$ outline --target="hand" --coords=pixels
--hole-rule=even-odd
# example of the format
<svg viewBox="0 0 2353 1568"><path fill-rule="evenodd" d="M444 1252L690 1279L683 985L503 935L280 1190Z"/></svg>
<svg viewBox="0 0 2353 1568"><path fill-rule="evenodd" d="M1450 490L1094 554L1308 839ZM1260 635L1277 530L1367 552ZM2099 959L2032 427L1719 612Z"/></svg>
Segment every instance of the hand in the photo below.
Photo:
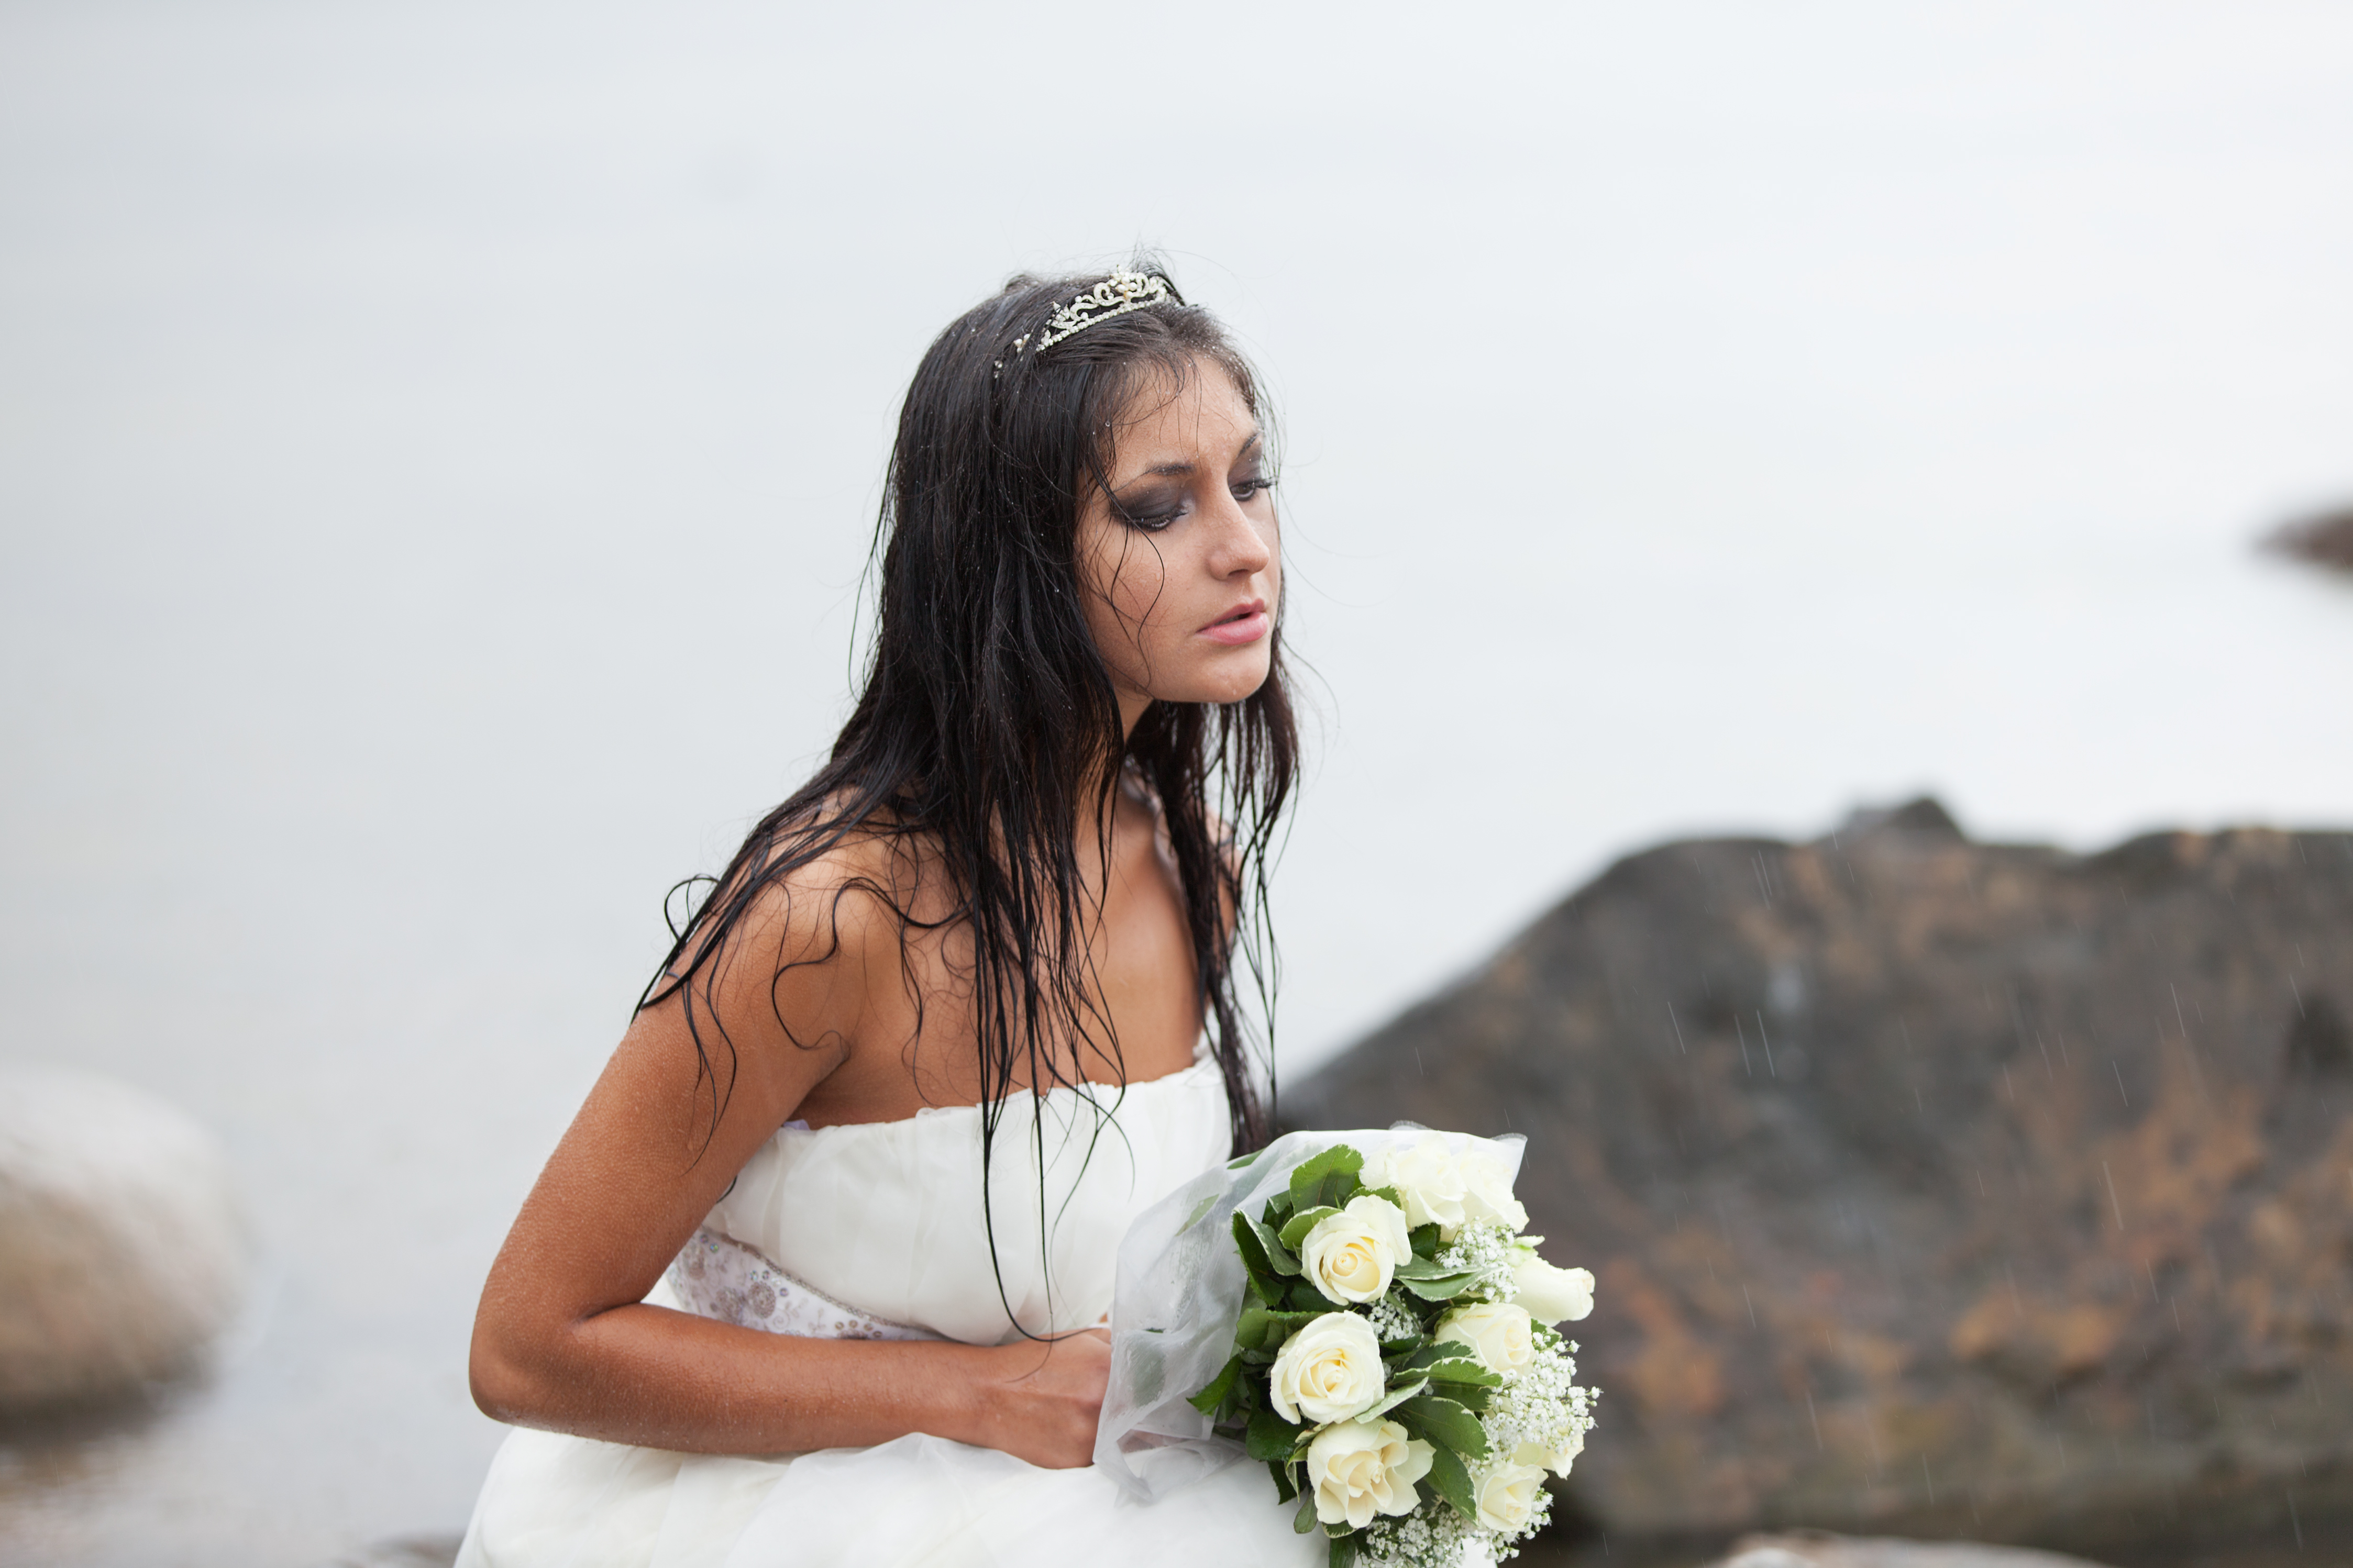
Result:
<svg viewBox="0 0 2353 1568"><path fill-rule="evenodd" d="M1107 1386L1110 1358L1108 1331L1095 1328L1047 1342L1021 1341L994 1349L995 1363L983 1384L977 1431L971 1440L1049 1468L1082 1468L1092 1463L1100 1413Z"/></svg>

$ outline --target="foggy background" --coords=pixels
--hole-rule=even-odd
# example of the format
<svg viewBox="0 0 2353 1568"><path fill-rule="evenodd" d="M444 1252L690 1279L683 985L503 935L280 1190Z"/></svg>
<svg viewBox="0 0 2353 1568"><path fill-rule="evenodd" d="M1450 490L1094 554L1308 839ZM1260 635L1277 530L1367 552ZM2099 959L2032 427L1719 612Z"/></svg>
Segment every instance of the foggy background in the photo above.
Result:
<svg viewBox="0 0 2353 1568"><path fill-rule="evenodd" d="M103 1070L183 1104L227 1138L261 1232L266 1285L218 1375L144 1426L0 1449L0 1556L298 1565L386 1534L460 1529L498 1433L466 1397L464 1336L491 1252L664 945L660 900L802 778L845 710L857 594L896 400L930 335L1017 268L1084 268L1149 242L1264 362L1282 413L1290 648L1311 667L1313 770L1278 876L1282 1070L1295 1076L1451 975L1619 853L1694 829L1819 834L1853 807L1933 788L1973 834L2094 847L2147 826L2353 819L2353 589L2252 552L2264 528L2353 492L2353 12L2337 4L1191 7L100 4L0 4L0 967L8 1010L0 1058Z"/></svg>

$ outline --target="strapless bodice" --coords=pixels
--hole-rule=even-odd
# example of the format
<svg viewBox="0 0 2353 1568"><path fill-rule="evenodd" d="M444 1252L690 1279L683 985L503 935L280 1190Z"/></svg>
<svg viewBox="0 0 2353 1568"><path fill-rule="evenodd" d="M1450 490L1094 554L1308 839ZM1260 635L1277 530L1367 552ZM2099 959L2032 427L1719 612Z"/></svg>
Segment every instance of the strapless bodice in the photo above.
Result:
<svg viewBox="0 0 2353 1568"><path fill-rule="evenodd" d="M904 1121L780 1130L748 1161L706 1221L699 1245L723 1236L839 1306L889 1325L971 1343L997 1343L1016 1336L1015 1321L1033 1334L1062 1331L1100 1322L1111 1307L1118 1244L1134 1215L1230 1153L1229 1112L1216 1059L1201 1050L1191 1067L1155 1080L1009 1097L993 1138L987 1211L982 1203L981 1116L977 1107L929 1108ZM698 1264L691 1246L679 1268Z"/></svg>
<svg viewBox="0 0 2353 1568"><path fill-rule="evenodd" d="M1008 1099L994 1138L990 1181L996 1266L982 1200L979 1110L942 1107L901 1121L779 1131L754 1154L650 1300L780 1333L872 1338L937 1336L986 1344L1013 1337L1011 1311L1032 1333L1083 1328L1104 1319L1112 1303L1119 1244L1134 1218L1229 1154L1229 1110L1219 1065L1203 1051L1188 1069L1089 1098L1069 1089ZM915 1433L871 1447L762 1457L682 1454L518 1429L494 1461L458 1561L461 1568L1008 1568L1113 1558L1134 1568L1192 1568L1228 1562L1260 1568L1321 1568L1323 1537L1299 1536L1258 1466L1220 1468L1156 1503L1144 1503L1099 1468L1040 1469L1008 1454Z"/></svg>

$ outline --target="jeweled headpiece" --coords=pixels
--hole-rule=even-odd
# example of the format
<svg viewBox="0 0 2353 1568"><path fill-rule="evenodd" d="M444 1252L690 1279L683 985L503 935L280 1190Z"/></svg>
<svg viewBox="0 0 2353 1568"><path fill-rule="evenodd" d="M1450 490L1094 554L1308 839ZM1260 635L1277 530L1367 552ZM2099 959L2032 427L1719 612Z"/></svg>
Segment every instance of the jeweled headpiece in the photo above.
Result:
<svg viewBox="0 0 2353 1568"><path fill-rule="evenodd" d="M1117 269L1102 281L1056 309L1036 338L1035 347L1039 353L1094 324L1146 306L1181 302L1165 276ZM1032 345L1027 333L1013 345L1018 353Z"/></svg>

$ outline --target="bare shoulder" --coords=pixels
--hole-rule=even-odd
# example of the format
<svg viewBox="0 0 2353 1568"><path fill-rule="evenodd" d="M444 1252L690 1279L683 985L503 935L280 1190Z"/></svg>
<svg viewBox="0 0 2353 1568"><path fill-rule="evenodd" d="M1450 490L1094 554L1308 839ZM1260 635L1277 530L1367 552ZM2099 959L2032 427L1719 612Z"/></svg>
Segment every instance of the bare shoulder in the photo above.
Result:
<svg viewBox="0 0 2353 1568"><path fill-rule="evenodd" d="M685 946L661 976L626 1038L690 1066L698 1092L743 1110L764 1132L794 1115L844 1119L837 1100L855 1109L874 1092L870 1079L888 1083L896 1052L866 1049L875 1040L894 1046L902 1032L910 917L938 899L939 867L915 836L887 830L852 830L831 839L798 835L796 846L733 871L699 907Z"/></svg>
<svg viewBox="0 0 2353 1568"><path fill-rule="evenodd" d="M770 849L765 862L739 869L716 887L696 913L694 934L676 967L702 967L707 949L761 952L789 964L822 964L855 955L878 933L893 935L910 914L919 918L925 905L938 902L942 878L936 852L923 838L887 821L836 827L820 816Z"/></svg>

